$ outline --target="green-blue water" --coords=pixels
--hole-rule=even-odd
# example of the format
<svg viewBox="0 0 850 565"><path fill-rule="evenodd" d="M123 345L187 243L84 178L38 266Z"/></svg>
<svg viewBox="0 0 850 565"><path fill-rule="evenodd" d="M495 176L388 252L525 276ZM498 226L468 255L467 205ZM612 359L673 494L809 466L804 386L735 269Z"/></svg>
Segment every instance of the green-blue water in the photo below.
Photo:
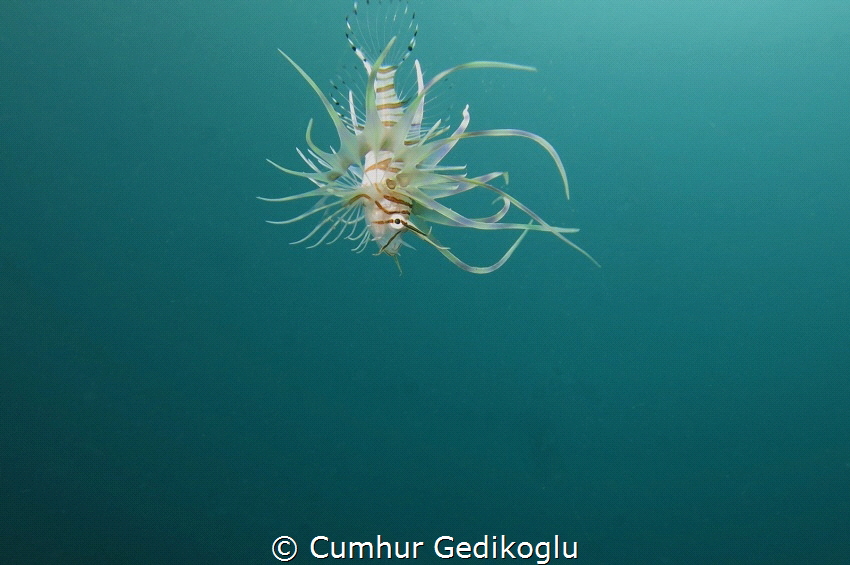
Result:
<svg viewBox="0 0 850 565"><path fill-rule="evenodd" d="M576 540L582 563L841 563L850 550L850 9L845 2L417 1L418 57L427 76L459 63L482 58L536 66L537 74L488 69L454 75L435 103L456 121L469 102L473 129L521 128L543 135L559 150L568 171L573 199L566 201L546 152L526 140L469 140L448 160L477 174L508 169L511 192L554 224L583 229L574 239L602 264L601 270L548 234L532 233L504 268L488 276L467 275L422 243L402 252L403 277L388 257L349 253L347 242L313 249L288 245L308 232L313 223L269 226L305 208L255 200L307 190L310 182L281 174L264 159L297 169L307 121L315 117L318 145L334 143L328 117L307 85L276 51L282 47L323 86L357 64L343 36L350 2L6 2L0 14L0 563L274 563L272 540L290 534L301 546L296 562L311 562L309 539L323 535L337 541L424 541L420 562L438 562L431 545L441 534L472 542L503 533L516 541ZM496 261L510 240L501 233L464 233L446 227L439 238L476 265Z"/></svg>

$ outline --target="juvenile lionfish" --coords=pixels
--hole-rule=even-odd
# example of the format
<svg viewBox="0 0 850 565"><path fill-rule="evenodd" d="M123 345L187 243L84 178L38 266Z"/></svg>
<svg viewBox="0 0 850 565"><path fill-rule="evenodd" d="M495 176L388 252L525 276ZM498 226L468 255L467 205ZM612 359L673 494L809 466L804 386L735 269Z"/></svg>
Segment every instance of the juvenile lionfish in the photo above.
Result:
<svg viewBox="0 0 850 565"><path fill-rule="evenodd" d="M558 170L568 199L569 191L565 169L557 152L549 142L534 133L512 129L466 131L470 121L469 105L462 112L462 121L453 133L441 119L426 127L424 119L426 97L437 83L454 72L466 69L494 68L534 72L533 67L490 61L469 62L444 70L426 82L418 60L414 61L416 93L402 99L395 83L396 73L415 47L418 29L414 13L403 0L372 3L360 10L356 1L346 21L348 43L365 68L366 80L362 100L349 88L346 101L343 96L328 98L309 75L287 53L280 52L316 92L331 119L339 138L339 148L325 153L312 141L312 118L306 129L307 152L296 150L311 170L306 172L290 170L268 160L273 166L286 173L308 179L316 186L311 191L266 201L281 202L309 198L319 199L307 211L291 219L269 223L286 225L321 213L321 221L295 245L316 238L311 247L343 238L357 242L353 250L361 253L371 240L377 242L378 254L385 253L397 261L404 234L408 232L426 242L461 269L478 274L494 272L508 260L529 231L549 232L597 264L589 254L564 236L579 229L552 226L510 194L492 184L498 177L508 181L507 172L495 172L468 178L465 166L448 166L439 164L460 140L477 137L517 137L529 139L547 151ZM437 240L426 223L483 230L517 230L520 234L498 261L486 267L470 266ZM487 218L470 218L445 205L442 200L477 188L492 191L501 207ZM524 223L502 221L512 206L526 215ZM375 45L374 33L391 38ZM402 32L410 38L406 44L396 41Z"/></svg>

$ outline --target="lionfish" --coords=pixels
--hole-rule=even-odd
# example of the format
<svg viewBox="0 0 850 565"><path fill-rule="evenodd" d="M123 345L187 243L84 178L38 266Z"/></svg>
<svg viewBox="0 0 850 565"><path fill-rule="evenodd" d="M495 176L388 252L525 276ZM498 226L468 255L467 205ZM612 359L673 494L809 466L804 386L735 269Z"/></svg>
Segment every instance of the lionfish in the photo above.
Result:
<svg viewBox="0 0 850 565"><path fill-rule="evenodd" d="M435 85L453 73L467 69L494 68L521 71L535 71L534 67L491 61L466 62L438 73L426 82L419 61L414 59L415 93L403 98L395 82L397 73L415 47L418 30L415 14L403 0L368 1L362 10L355 1L352 13L346 17L347 41L365 69L366 79L362 98L349 88L348 95L326 96L312 78L285 52L278 50L318 95L336 129L340 146L328 152L321 150L312 140L312 118L306 129L307 152L296 149L310 171L290 170L269 160L278 170L312 181L316 188L299 194L262 200L278 202L317 198L310 209L288 220L268 222L274 224L290 224L318 214L321 219L309 233L293 245L316 239L310 247L343 239L355 241L354 252L362 252L372 240L379 246L376 255L387 254L397 262L404 235L409 233L427 243L458 267L476 274L490 273L504 265L530 231L548 232L575 249L597 265L595 260L563 234L576 233L578 229L553 226L492 181L502 178L507 185L508 173L499 171L473 177L466 176L467 166L447 166L440 163L460 140L478 137L518 137L533 141L547 151L561 178L567 199L570 195L566 173L558 153L548 141L530 132L513 129L466 130L470 122L469 105L463 109L461 122L454 131L439 119L429 126L425 123L425 102ZM428 224L487 230L514 230L520 233L501 258L491 265L480 267L467 264L434 237ZM469 218L442 202L447 199L474 189L482 189L495 194L499 209L487 218ZM524 223L502 221L513 206L526 216ZM391 39L376 45L372 36L377 32ZM398 35L405 32L410 40L405 44L398 42Z"/></svg>

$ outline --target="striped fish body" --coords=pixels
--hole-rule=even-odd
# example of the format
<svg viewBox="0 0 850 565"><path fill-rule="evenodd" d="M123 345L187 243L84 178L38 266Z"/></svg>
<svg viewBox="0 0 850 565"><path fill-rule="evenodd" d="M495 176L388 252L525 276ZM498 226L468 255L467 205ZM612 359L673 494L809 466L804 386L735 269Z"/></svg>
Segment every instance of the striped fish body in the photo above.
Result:
<svg viewBox="0 0 850 565"><path fill-rule="evenodd" d="M418 229L411 220L413 202L397 190L401 188L398 176L404 165L403 157L390 148L397 144L394 140L400 123L405 117L408 107L399 97L395 82L398 69L414 48L418 29L415 23L415 13L410 10L407 2L390 1L377 3L367 2L363 10L355 1L353 12L346 20L348 42L363 65L367 77L366 88L374 97L374 106L366 103L364 125L359 123L351 92L348 119L354 132L370 142L364 156L361 189L364 217L371 234L381 251L395 257L403 243L402 236L408 229ZM417 142L424 109L424 99L418 105L408 131L404 135L405 146ZM404 48L392 50L401 35L408 34L409 39ZM416 60L419 92L423 85L420 66ZM373 107L377 119L370 119L369 114ZM383 51L373 52L376 47ZM367 36L377 33L379 37Z"/></svg>

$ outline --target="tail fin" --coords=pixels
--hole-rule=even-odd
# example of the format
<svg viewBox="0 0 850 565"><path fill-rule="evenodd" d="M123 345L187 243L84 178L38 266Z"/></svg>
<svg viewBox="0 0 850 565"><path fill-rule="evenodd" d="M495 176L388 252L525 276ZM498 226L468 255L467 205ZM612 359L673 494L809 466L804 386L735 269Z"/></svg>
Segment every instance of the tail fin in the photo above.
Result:
<svg viewBox="0 0 850 565"><path fill-rule="evenodd" d="M393 48L386 58L384 66L397 66L405 60L415 47L418 25L415 19L415 13L409 6L407 0L366 0L365 5L361 6L355 1L353 11L346 19L346 36L351 47L364 64L367 73L371 72L371 66L393 37L397 38ZM404 37L409 37L409 41L404 42Z"/></svg>

